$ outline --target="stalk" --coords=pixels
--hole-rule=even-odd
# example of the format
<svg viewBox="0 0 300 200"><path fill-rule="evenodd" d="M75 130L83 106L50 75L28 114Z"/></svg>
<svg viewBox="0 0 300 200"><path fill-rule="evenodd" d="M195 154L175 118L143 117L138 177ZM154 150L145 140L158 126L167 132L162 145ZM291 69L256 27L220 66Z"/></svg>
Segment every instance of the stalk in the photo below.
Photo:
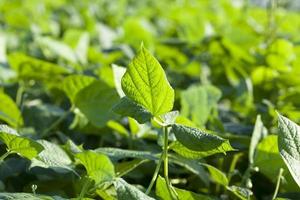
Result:
<svg viewBox="0 0 300 200"><path fill-rule="evenodd" d="M164 156L164 154L161 154L159 161L156 167L155 171L153 175L150 183L147 189L146 194L149 194L156 180L161 166Z"/></svg>
<svg viewBox="0 0 300 200"><path fill-rule="evenodd" d="M276 187L273 195L272 200L275 200L279 191L280 183L282 178L283 170L284 172L283 168L280 168L279 173L277 179Z"/></svg>

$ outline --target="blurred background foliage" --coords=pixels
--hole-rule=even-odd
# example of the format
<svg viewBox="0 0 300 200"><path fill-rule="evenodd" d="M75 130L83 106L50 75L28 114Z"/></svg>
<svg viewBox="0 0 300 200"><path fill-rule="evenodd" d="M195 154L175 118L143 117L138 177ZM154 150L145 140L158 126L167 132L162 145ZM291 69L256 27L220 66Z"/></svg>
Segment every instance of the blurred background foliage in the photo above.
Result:
<svg viewBox="0 0 300 200"><path fill-rule="evenodd" d="M277 144L273 136L277 132L276 128L275 109L296 122L300 123L300 18L298 1L186 0L137 1L133 0L93 0L89 1L57 0L0 0L0 91L1 101L15 101L16 105L0 103L0 119L28 135L38 138L47 138L62 144L70 138L78 144L84 144L84 148L96 148L102 146L126 147L132 144L123 138L134 137L133 148L147 150L159 149L155 141L157 130L151 129L149 125L139 125L131 119L121 119L110 112L111 107L118 98L115 88L104 94L108 89L118 87L113 76L117 76L111 65L127 66L142 42L152 52L164 68L171 84L176 91L175 111L180 109L184 123L218 132L229 139L242 153L246 153L257 114L260 114L269 134L258 147L258 153L256 163L261 169L255 176L256 183L252 189L259 198L268 195L274 190L268 184L276 181L276 173L283 163L278 154L274 154L273 149L267 149ZM74 99L63 86L66 78L73 74L86 75L83 79L86 84L78 97ZM230 155L227 159L207 160L226 171L234 155ZM291 179L287 178L282 191L294 192L299 190ZM140 183L144 176L151 177L142 167L139 173L131 174L133 180ZM243 154L239 162L238 169L242 172L247 166L247 155ZM194 190L198 189L193 185L194 177L190 177L188 188ZM61 118L65 122L57 125L52 129L53 122ZM95 78L97 81L89 85Z"/></svg>

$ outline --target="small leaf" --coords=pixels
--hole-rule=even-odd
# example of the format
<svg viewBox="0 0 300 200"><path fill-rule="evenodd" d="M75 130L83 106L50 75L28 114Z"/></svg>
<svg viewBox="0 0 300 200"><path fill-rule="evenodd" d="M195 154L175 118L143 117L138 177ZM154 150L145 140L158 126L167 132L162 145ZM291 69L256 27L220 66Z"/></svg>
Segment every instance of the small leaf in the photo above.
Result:
<svg viewBox="0 0 300 200"><path fill-rule="evenodd" d="M259 114L256 119L255 126L253 131L249 148L249 156L248 154L250 164L252 164L254 161L254 156L256 147L261 139L266 135L266 129L263 124L261 120L261 116Z"/></svg>
<svg viewBox="0 0 300 200"><path fill-rule="evenodd" d="M158 116L165 113L170 111L173 107L174 99L174 91L170 85L167 79L163 69L157 60L152 56L148 50L147 51L142 45L140 50L129 65L125 74L122 79L122 88L127 97L131 99L144 107L149 111L155 116Z"/></svg>
<svg viewBox="0 0 300 200"><path fill-rule="evenodd" d="M110 87L105 83L101 81L94 81L93 83L78 92L75 98L75 104L80 110L90 121L94 126L101 128L105 126L107 122L115 117L113 112L111 110L112 106L117 102L119 98L118 95L114 89Z"/></svg>
<svg viewBox="0 0 300 200"><path fill-rule="evenodd" d="M211 178L213 182L217 183L226 187L227 185L228 187L229 182L226 176L223 172L211 165L203 163L201 163L201 165L206 167L208 170L211 176L209 177Z"/></svg>
<svg viewBox="0 0 300 200"><path fill-rule="evenodd" d="M203 131L198 129L185 126L177 124L173 124L172 127L171 132L173 132L180 143L189 149L193 150L194 151L210 151L215 149L219 149L224 152L228 149L230 145L227 140L224 139L218 136L206 133ZM224 146L224 142L225 143L229 144Z"/></svg>
<svg viewBox="0 0 300 200"><path fill-rule="evenodd" d="M218 153L222 153L226 154L226 152L230 151L234 151L234 150L229 143L229 142L227 139L225 142L221 144L221 147L218 147L214 149L202 151L194 151L186 147L179 142L177 141L173 142L170 146L170 150L171 149L180 155L187 158L192 159L199 159L213 155Z"/></svg>
<svg viewBox="0 0 300 200"><path fill-rule="evenodd" d="M300 188L300 128L298 125L287 118L278 114L278 120L279 124L278 125L279 129L278 140L278 146L280 154L285 163L294 179Z"/></svg>
<svg viewBox="0 0 300 200"><path fill-rule="evenodd" d="M72 103L74 103L75 98L78 92L89 85L94 81L96 80L96 79L90 76L80 75L70 75L64 79L62 84L62 88L67 95L70 99Z"/></svg>
<svg viewBox="0 0 300 200"><path fill-rule="evenodd" d="M171 125L175 123L176 119L179 115L179 112L177 111L172 111L167 113L166 113L160 116L160 117L163 121L163 122L166 126Z"/></svg>
<svg viewBox="0 0 300 200"><path fill-rule="evenodd" d="M115 176L114 166L108 157L105 155L91 151L84 151L84 152L76 154L76 156L75 156L86 169L87 173L91 179L95 180L96 184L101 183L105 181L109 181L113 179Z"/></svg>
<svg viewBox="0 0 300 200"><path fill-rule="evenodd" d="M36 142L28 138L22 137L13 129L12 129L5 125L0 125L0 140L6 144L9 151L16 153L17 153L21 156L31 159L37 156L44 149L43 146Z"/></svg>
<svg viewBox="0 0 300 200"><path fill-rule="evenodd" d="M154 199L148 196L142 192L134 186L131 185L127 183L127 182L120 178L118 178L114 183L116 189L117 195L117 199L120 200L154 200Z"/></svg>
<svg viewBox="0 0 300 200"><path fill-rule="evenodd" d="M186 190L173 187L177 193L178 195L178 200L212 200L214 199L210 197L205 195L199 194ZM158 176L156 183L156 195L162 200L172 200L172 198L170 194L169 193L165 179L160 176Z"/></svg>
<svg viewBox="0 0 300 200"><path fill-rule="evenodd" d="M22 126L24 122L20 111L16 104L15 103L9 96L4 93L0 91L0 97L1 101L0 106L0 120L2 120L4 121L13 127Z"/></svg>
<svg viewBox="0 0 300 200"><path fill-rule="evenodd" d="M124 97L113 107L113 111L123 116L127 116L131 117L135 119L141 124L145 123L151 120L152 116L150 112L148 111L142 106L138 104L130 99L126 97Z"/></svg>

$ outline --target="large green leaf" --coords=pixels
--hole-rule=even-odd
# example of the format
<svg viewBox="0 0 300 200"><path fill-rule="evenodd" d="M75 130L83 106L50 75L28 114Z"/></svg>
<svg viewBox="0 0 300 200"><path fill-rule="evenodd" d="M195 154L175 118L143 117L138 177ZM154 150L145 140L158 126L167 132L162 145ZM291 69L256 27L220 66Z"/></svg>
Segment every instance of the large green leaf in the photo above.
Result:
<svg viewBox="0 0 300 200"><path fill-rule="evenodd" d="M91 179L95 180L96 183L100 183L105 181L109 181L113 179L115 175L114 166L110 160L106 155L98 153L91 151L84 151L84 152L76 154L76 158L79 159L80 163L85 167L88 175Z"/></svg>
<svg viewBox="0 0 300 200"><path fill-rule="evenodd" d="M205 195L195 193L187 190L176 188L174 188L178 195L178 200L210 200L214 199L210 197ZM173 200L168 190L167 185L165 179L160 176L159 176L156 182L156 194L159 198L161 200Z"/></svg>
<svg viewBox="0 0 300 200"><path fill-rule="evenodd" d="M203 126L206 122L211 112L212 108L216 107L217 103L221 96L221 91L217 88L213 86L208 85L206 86L192 86L190 87L186 90L181 93L181 114L186 117L190 118L193 122L200 126Z"/></svg>
<svg viewBox="0 0 300 200"><path fill-rule="evenodd" d="M165 113L169 111L173 108L174 96L174 91L170 85L167 79L163 69L157 60L152 56L148 50L147 51L142 45L141 48L137 54L129 65L125 74L122 79L122 88L127 97L128 97L144 107L148 110L155 116Z"/></svg>
<svg viewBox="0 0 300 200"><path fill-rule="evenodd" d="M0 120L2 120L4 121L13 127L22 126L23 124L23 119L20 111L15 103L9 96L4 93L0 91L0 97L1 101L0 106Z"/></svg>
<svg viewBox="0 0 300 200"><path fill-rule="evenodd" d="M10 152L19 154L21 156L31 159L35 157L44 149L43 146L36 142L28 138L22 137L13 129L12 129L5 125L0 125L0 140L4 143L5 143L7 147Z"/></svg>
<svg viewBox="0 0 300 200"><path fill-rule="evenodd" d="M150 121L152 117L152 114L142 106L138 104L130 99L126 97L124 97L113 107L113 111L123 116L127 116L131 117L135 119L140 123L142 124L148 122L146 121Z"/></svg>
<svg viewBox="0 0 300 200"><path fill-rule="evenodd" d="M226 140L218 136L210 134L198 129L185 126L177 124L173 124L172 127L171 132L175 134L177 140L184 146L194 151L211 151L215 149L220 149L220 151L226 152L230 147L228 140Z"/></svg>
<svg viewBox="0 0 300 200"><path fill-rule="evenodd" d="M300 188L300 128L298 125L287 118L278 114L279 123L278 146L280 154L289 170L294 179Z"/></svg>
<svg viewBox="0 0 300 200"><path fill-rule="evenodd" d="M117 199L120 200L154 200L154 199L148 196L142 192L134 186L127 183L127 182L120 178L118 178L114 183L116 189L117 195Z"/></svg>
<svg viewBox="0 0 300 200"><path fill-rule="evenodd" d="M80 110L90 121L93 125L100 128L105 126L109 120L114 118L114 114L111 109L112 109L113 105L117 102L119 98L117 92L102 81L95 81L78 92L75 98L75 104Z"/></svg>
<svg viewBox="0 0 300 200"><path fill-rule="evenodd" d="M64 79L62 84L62 88L67 95L70 99L72 103L74 103L75 98L78 92L89 85L94 81L96 80L96 79L90 76L80 75L70 75Z"/></svg>

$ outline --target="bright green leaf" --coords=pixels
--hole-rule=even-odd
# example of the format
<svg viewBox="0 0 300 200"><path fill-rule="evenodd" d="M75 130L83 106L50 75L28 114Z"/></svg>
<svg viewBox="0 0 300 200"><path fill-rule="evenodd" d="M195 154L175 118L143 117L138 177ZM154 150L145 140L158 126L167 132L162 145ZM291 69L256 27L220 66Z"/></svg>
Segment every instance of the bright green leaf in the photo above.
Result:
<svg viewBox="0 0 300 200"><path fill-rule="evenodd" d="M226 176L223 172L211 165L203 163L201 163L201 165L206 167L208 170L211 176L210 177L213 182L217 183L226 187L227 185L228 187L229 182Z"/></svg>
<svg viewBox="0 0 300 200"><path fill-rule="evenodd" d="M209 134L201 130L177 124L173 124L172 127L171 132L174 133L178 141L183 145L189 149L195 151L210 151L215 149L219 149L224 152L230 148L230 145L227 140L215 135ZM227 142L227 145L223 145L226 144Z"/></svg>
<svg viewBox="0 0 300 200"><path fill-rule="evenodd" d="M43 146L36 142L28 138L22 137L13 129L12 129L5 125L0 125L0 140L4 143L5 143L9 151L15 153L19 154L21 156L31 159L37 156L44 149Z"/></svg>
<svg viewBox="0 0 300 200"><path fill-rule="evenodd" d="M84 152L76 154L76 158L79 159L80 163L85 167L88 175L91 179L95 180L96 183L100 183L105 181L109 181L113 179L115 175L114 166L108 157L105 155L91 151L84 151Z"/></svg>
<svg viewBox="0 0 300 200"><path fill-rule="evenodd" d="M222 153L226 154L226 152L235 150L231 147L231 146L228 140L225 141L225 142L221 144L221 146L210 150L200 151L194 151L190 149L189 149L177 141L173 142L170 146L170 150L171 149L180 155L187 158L192 159L199 159L213 155L218 153Z"/></svg>
<svg viewBox="0 0 300 200"><path fill-rule="evenodd" d="M148 50L147 51L142 45L140 50L129 65L125 74L122 79L122 88L127 97L128 97L144 107L148 110L155 116L169 112L173 108L174 98L174 91L170 85L167 79L163 69L157 60L152 56Z"/></svg>
<svg viewBox="0 0 300 200"><path fill-rule="evenodd" d="M4 93L0 91L0 97L1 101L0 106L0 120L2 120L6 122L13 127L23 126L23 119L20 111L15 103L9 96Z"/></svg>

